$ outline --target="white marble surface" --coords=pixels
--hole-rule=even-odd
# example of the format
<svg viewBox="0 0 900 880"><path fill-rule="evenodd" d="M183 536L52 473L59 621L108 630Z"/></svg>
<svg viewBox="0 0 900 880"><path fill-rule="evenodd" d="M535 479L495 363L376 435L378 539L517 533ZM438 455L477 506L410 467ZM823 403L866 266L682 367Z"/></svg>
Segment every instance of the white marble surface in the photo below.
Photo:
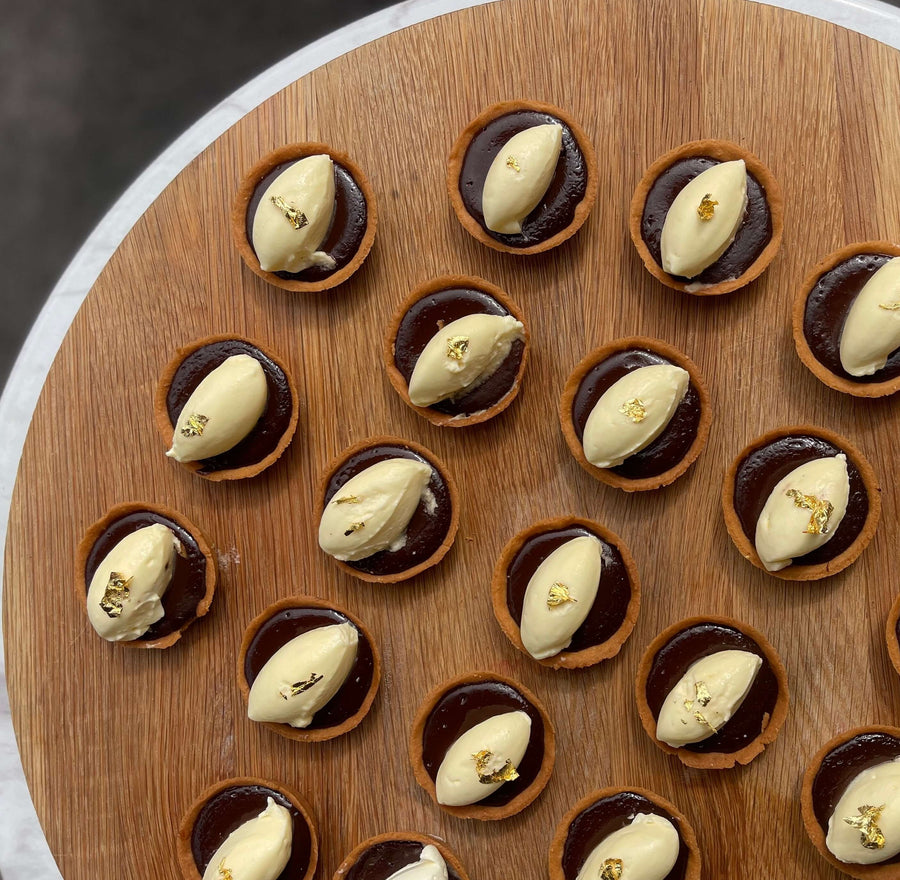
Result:
<svg viewBox="0 0 900 880"><path fill-rule="evenodd" d="M334 58L383 35L454 10L480 5L493 0L408 0L348 26L296 52L242 87L196 123L145 170L96 227L58 282L36 322L14 366L0 402L0 547L5 543L12 488L27 429L43 382L71 321L106 262L137 219L181 169L243 115L294 80ZM38 824L23 775L12 728L3 667L3 656L0 650L0 865L2 880L57 880L60 876ZM878 0L754 0L809 14L852 29L900 49L900 13L893 7Z"/></svg>

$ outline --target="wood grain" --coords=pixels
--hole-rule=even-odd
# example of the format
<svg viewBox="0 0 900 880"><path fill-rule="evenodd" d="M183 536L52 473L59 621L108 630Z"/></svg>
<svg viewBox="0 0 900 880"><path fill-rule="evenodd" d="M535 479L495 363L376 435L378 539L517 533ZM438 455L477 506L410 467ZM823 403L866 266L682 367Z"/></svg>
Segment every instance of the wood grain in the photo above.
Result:
<svg viewBox="0 0 900 880"><path fill-rule="evenodd" d="M884 621L896 590L897 496L892 477L898 419L896 402L857 400L825 388L800 364L791 341L790 308L795 287L818 258L848 241L900 237L898 55L893 50L820 21L736 0L509 0L432 20L362 47L296 82L243 119L181 173L135 227L106 267L62 346L36 410L20 466L6 545L4 621L10 700L26 773L49 843L66 880L124 877L177 878L174 842L179 820L199 791L225 776L254 775L280 780L310 799L322 826L319 878L329 878L345 854L365 837L402 827L445 837L474 877L543 878L554 825L572 804L596 787L637 784L670 798L697 829L707 877L839 877L808 842L800 820L799 781L807 759L836 732L860 724L895 723L900 713L900 685L883 644ZM720 480L733 455L751 439L778 424L822 424L851 437L871 460L886 491L880 532L855 566L824 582L786 585L741 559L725 532L719 505ZM674 145L706 136L742 143L769 164L783 186L787 207L783 250L762 278L738 294L703 301L669 291L648 275L628 239L627 214L632 191L647 164ZM642 650L665 625L694 613L732 614L767 634L788 666L793 704L779 739L748 767L720 773L691 770L654 747L641 728L633 698L633 679ZM470 118L494 101L522 96L567 107L594 140L600 160L600 197L584 229L558 251L525 260L487 250L461 230L444 193L444 163L451 144ZM569 372L587 350L632 333L666 339L696 360L709 384L716 413L708 447L690 471L669 488L635 497L604 486L583 472L567 450L556 421L556 401ZM643 585L643 608L634 633L619 656L590 670L556 671L528 661L507 642L490 613L490 571L506 540L533 521L565 513L599 520L621 536L634 553ZM511 293L529 319L534 349L519 399L499 418L458 432L433 427L403 404L384 377L379 344L394 308L413 287L439 273L479 274ZM297 140L322 140L350 153L368 173L379 199L379 234L368 262L344 287L323 296L298 296L268 286L243 266L228 237L229 204L243 172L267 150ZM463 822L441 813L413 780L405 745L416 706L437 682L475 666L514 676L538 693L557 723L558 761L547 791L521 815L500 823ZM421 441L447 462L459 482L464 507L456 546L438 567L408 584L375 588L336 570L316 547L314 488L324 463L350 443L381 432ZM298 436L278 464L254 480L212 486L165 459L151 409L156 379L178 345L226 331L257 339L285 359L303 400ZM135 499L172 505L213 539L223 574L211 612L175 648L157 653L126 651L98 640L71 594L74 550L84 529L114 503ZM335 741L312 745L289 742L248 721L233 672L243 629L265 606L292 593L331 597L366 620L382 647L386 674L372 713L357 730Z"/></svg>

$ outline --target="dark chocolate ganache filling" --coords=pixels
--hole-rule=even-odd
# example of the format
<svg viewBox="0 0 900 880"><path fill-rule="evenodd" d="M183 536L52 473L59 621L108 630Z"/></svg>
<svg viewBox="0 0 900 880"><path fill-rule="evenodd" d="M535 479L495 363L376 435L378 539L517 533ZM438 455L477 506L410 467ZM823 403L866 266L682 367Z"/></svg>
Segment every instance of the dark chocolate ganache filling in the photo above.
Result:
<svg viewBox="0 0 900 880"><path fill-rule="evenodd" d="M202 461L200 474L245 467L262 461L276 449L290 423L293 411L293 402L287 378L279 366L253 345L239 340L227 340L203 346L187 356L175 372L166 396L166 406L171 425L175 425L184 406L193 392L203 379L229 357L244 354L254 357L261 365L266 378L268 397L265 410L256 425L246 437L229 450Z"/></svg>
<svg viewBox="0 0 900 880"><path fill-rule="evenodd" d="M704 740L683 746L686 750L702 753L739 751L758 737L768 722L779 695L779 683L772 668L759 645L750 637L736 628L712 622L697 624L677 634L659 650L653 661L646 683L646 699L653 716L657 719L665 699L691 665L702 658L721 651L734 649L747 651L762 657L762 665L744 701L728 722L716 733Z"/></svg>
<svg viewBox="0 0 900 880"><path fill-rule="evenodd" d="M459 190L465 208L488 235L509 247L524 248L543 242L565 229L572 223L578 204L583 200L587 187L588 169L586 160L571 129L555 116L536 111L519 110L493 119L472 138L463 159L459 180ZM510 138L531 127L554 123L560 124L562 128L561 154L552 180L542 199L522 223L522 232L518 234L501 234L488 229L485 224L482 208L483 187L489 170L495 158Z"/></svg>
<svg viewBox="0 0 900 880"><path fill-rule="evenodd" d="M418 841L398 839L378 842L364 851L344 875L344 880L386 880L399 870L420 860L424 844ZM448 880L460 880L459 875L447 863Z"/></svg>
<svg viewBox="0 0 900 880"><path fill-rule="evenodd" d="M201 877L218 848L228 836L243 824L257 817L266 809L268 797L289 811L293 821L290 859L277 880L300 880L306 873L310 862L312 846L310 830L303 816L283 793L264 786L255 784L230 787L213 796L201 809L194 824L191 835L191 849L194 860Z"/></svg>
<svg viewBox="0 0 900 880"><path fill-rule="evenodd" d="M349 264L357 253L365 235L367 224L367 204L364 194L349 171L334 161L335 187L335 206L330 226L325 238L318 250L330 255L336 264L333 268L313 266L296 273L280 271L272 273L282 279L315 282L325 279ZM279 164L258 182L248 205L246 220L246 234L248 242L253 246L252 230L256 212L263 195L274 180L284 171L299 160Z"/></svg>
<svg viewBox="0 0 900 880"><path fill-rule="evenodd" d="M844 324L855 299L876 271L893 258L884 254L858 254L846 260L821 276L812 289L807 299L803 324L803 332L811 351L818 361L834 374L854 382L871 383L893 379L900 374L900 349L895 350L888 358L885 367L868 376L853 376L844 370L840 357L840 345Z"/></svg>
<svg viewBox="0 0 900 880"><path fill-rule="evenodd" d="M718 259L695 277L681 280L695 284L711 285L740 277L757 259L771 239L773 232L771 215L764 186L747 170L747 206L732 243ZM667 213L678 194L692 179L720 162L710 157L695 156L679 159L657 177L647 194L641 222L641 235L654 260L661 267L661 236Z"/></svg>
<svg viewBox="0 0 900 880"><path fill-rule="evenodd" d="M282 610L263 623L249 645L244 660L244 673L247 683L251 686L268 660L282 647L294 638L316 628L350 622L342 613L330 609L307 607L299 607ZM320 709L316 712L306 730L330 728L341 724L358 712L371 688L374 671L374 663L372 647L364 632L357 629L359 637L356 657L347 677L335 695Z"/></svg>
<svg viewBox="0 0 900 880"><path fill-rule="evenodd" d="M740 464L735 475L734 496L734 507L746 537L754 544L757 521L772 491L779 482L797 467L818 458L835 456L843 451L822 438L806 435L781 438L750 453ZM851 546L863 530L869 511L868 495L860 472L848 455L847 462L850 490L846 513L830 540L812 552L793 560L793 565L816 565L832 560Z"/></svg>
<svg viewBox="0 0 900 880"><path fill-rule="evenodd" d="M686 394L661 434L648 446L630 456L621 464L608 470L628 479L638 479L658 476L678 465L686 456L696 437L701 418L700 395L691 381ZM591 412L604 393L616 382L632 370L651 365L672 364L670 360L654 351L635 349L615 353L591 369L582 380L572 403L572 422L579 441L583 442L583 434Z"/></svg>
<svg viewBox="0 0 900 880"><path fill-rule="evenodd" d="M511 314L506 308L489 294L483 291L467 289L447 289L425 296L413 305L400 322L395 341L394 362L408 384L418 359L433 336L450 323L471 314L482 314L504 316ZM474 388L456 397L433 404L430 408L445 414L465 416L481 412L492 407L505 397L514 387L524 352L524 340L513 341L507 356L492 375Z"/></svg>
<svg viewBox="0 0 900 880"><path fill-rule="evenodd" d="M206 571L207 559L191 534L175 522L160 514L149 511L136 511L116 520L100 534L87 556L84 574L87 589L99 566L108 553L125 537L141 528L159 523L170 529L181 544L181 549L176 553L173 575L168 587L162 597L164 616L149 628L139 641L152 641L177 631L196 617L198 605L206 594Z"/></svg>
<svg viewBox="0 0 900 880"><path fill-rule="evenodd" d="M503 806L527 789L538 776L544 756L544 724L538 709L513 687L497 680L458 685L440 698L425 723L422 736L424 766L431 779L436 780L439 768L448 750L460 736L478 724L494 716L514 711L524 711L531 720L530 739L524 756L516 768L520 777L502 785L494 792L476 803L480 806Z"/></svg>
<svg viewBox="0 0 900 880"><path fill-rule="evenodd" d="M659 805L635 792L624 791L601 799L576 816L569 826L562 856L562 867L565 880L576 880L579 871L595 848L612 834L631 824L638 813L658 815L672 822L679 834L680 847L676 863L663 880L684 880L689 852L682 838L679 821Z"/></svg>
<svg viewBox="0 0 900 880"><path fill-rule="evenodd" d="M407 540L403 547L395 551L386 549L358 561L349 561L345 564L371 575L380 576L396 574L412 568L429 559L441 546L449 530L452 519L452 505L449 487L437 467L425 457L404 446L379 445L358 452L347 459L333 474L326 487L325 505L347 481L372 465L389 458L403 458L423 462L432 467L432 474L424 495L407 526Z"/></svg>
<svg viewBox="0 0 900 880"><path fill-rule="evenodd" d="M578 537L591 536L600 540L602 548L602 566L597 595L585 620L575 632L565 653L572 653L604 643L617 632L625 618L632 593L631 581L619 550L583 526L576 525L565 529L550 531L529 538L511 561L507 571L507 603L510 613L516 624L520 625L526 590L530 579L547 557L565 543Z"/></svg>

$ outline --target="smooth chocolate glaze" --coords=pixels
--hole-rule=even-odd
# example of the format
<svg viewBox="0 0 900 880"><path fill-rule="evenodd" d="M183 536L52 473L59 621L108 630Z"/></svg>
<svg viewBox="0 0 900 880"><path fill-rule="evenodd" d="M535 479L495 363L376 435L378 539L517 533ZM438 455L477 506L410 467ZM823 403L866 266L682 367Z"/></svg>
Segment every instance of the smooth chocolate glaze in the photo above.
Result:
<svg viewBox="0 0 900 880"><path fill-rule="evenodd" d="M365 850L344 875L344 880L385 880L401 869L420 860L424 844L418 841L397 839L377 843ZM447 863L448 880L460 880L459 875Z"/></svg>
<svg viewBox="0 0 900 880"><path fill-rule="evenodd" d="M507 603L510 613L516 624L520 625L525 595L529 581L542 562L553 552L565 543L577 537L591 536L600 540L602 547L602 565L597 596L586 619L575 632L569 645L563 652L572 653L604 643L617 632L625 617L632 593L632 585L619 550L583 526L574 527L546 532L528 539L510 563L507 573Z"/></svg>
<svg viewBox="0 0 900 880"><path fill-rule="evenodd" d="M648 446L627 458L622 464L608 470L630 480L658 476L679 464L687 454L696 437L701 417L700 396L691 380L685 395L662 433ZM604 392L630 371L650 365L673 364L670 360L655 352L643 349L635 349L615 353L591 369L584 377L572 403L572 422L579 441L583 442L583 435L590 414Z"/></svg>
<svg viewBox="0 0 900 880"><path fill-rule="evenodd" d="M107 554L125 537L141 528L159 523L170 529L181 543L183 552L176 552L174 570L171 582L162 597L164 616L150 627L137 641L152 641L177 631L197 616L197 607L206 594L206 571L207 559L191 534L175 522L160 514L149 511L136 511L116 520L100 534L87 556L84 573L86 593L97 569Z"/></svg>
<svg viewBox="0 0 900 880"><path fill-rule="evenodd" d="M733 242L719 258L695 277L679 279L692 284L711 285L740 277L757 259L771 239L773 232L771 215L764 186L747 170L747 205ZM696 156L679 159L657 177L647 194L641 222L641 235L653 258L661 268L662 262L660 241L667 213L678 194L695 176L721 162L709 157Z"/></svg>
<svg viewBox="0 0 900 880"><path fill-rule="evenodd" d="M779 683L772 668L759 645L749 636L736 628L712 622L697 624L677 634L659 650L653 661L646 683L646 699L654 718L658 717L665 699L691 665L702 658L724 650L735 649L751 652L762 658L762 665L744 701L728 722L715 734L702 741L682 746L686 750L702 753L719 752L729 753L738 751L748 745L760 735L773 711L779 694Z"/></svg>
<svg viewBox="0 0 900 880"><path fill-rule="evenodd" d="M334 610L310 607L298 607L280 611L262 624L249 645L244 660L244 673L247 683L251 686L267 661L286 643L305 632L324 626L340 624L351 622L342 614ZM359 636L356 657L346 680L331 700L316 712L306 730L322 729L337 726L356 714L371 689L374 665L372 646L362 631L357 629Z"/></svg>
<svg viewBox="0 0 900 880"><path fill-rule="evenodd" d="M840 343L845 321L854 301L864 286L881 266L893 258L884 254L858 254L846 260L821 276L812 289L807 299L803 325L803 332L811 351L818 361L836 375L854 382L871 383L886 381L900 375L900 347L889 356L885 367L868 376L853 376L844 370L840 358Z"/></svg>
<svg viewBox="0 0 900 880"><path fill-rule="evenodd" d="M843 451L822 438L808 435L798 435L779 439L750 453L740 464L735 475L734 508L747 538L754 544L757 521L769 496L776 485L796 467L818 458L833 456ZM793 565L816 565L832 560L849 548L857 538L865 525L869 509L868 494L861 475L849 455L847 461L850 490L847 511L830 540L812 552L793 560Z"/></svg>
<svg viewBox="0 0 900 880"><path fill-rule="evenodd" d="M397 551L384 550L357 561L344 563L368 574L379 576L396 574L408 570L429 559L442 544L449 530L452 518L452 505L449 488L437 467L426 458L404 446L380 445L366 449L351 456L335 472L329 481L324 498L326 505L336 492L351 478L376 463L391 458L403 458L423 462L432 467L432 476L426 488L433 494L436 505L433 513L428 512L426 501L421 500L407 526L407 539L405 545Z"/></svg>
<svg viewBox="0 0 900 880"><path fill-rule="evenodd" d="M312 266L300 272L277 271L273 273L281 279L316 282L329 277L352 261L364 239L367 223L367 204L364 194L349 171L335 161L334 165L335 183L335 205L330 227L322 244L318 249L330 255L336 262L335 268ZM259 181L249 201L246 218L246 237L253 248L252 229L258 205L270 184L284 171L298 160L281 163Z"/></svg>
<svg viewBox="0 0 900 880"><path fill-rule="evenodd" d="M543 242L565 229L572 223L577 205L583 200L587 187L588 169L586 160L571 129L558 118L543 112L520 110L493 119L472 138L463 159L459 180L459 190L465 208L488 235L509 247L524 248ZM548 189L539 203L523 222L521 233L508 235L495 232L486 228L482 208L482 199L484 184L493 160L510 138L526 129L555 122L562 126L561 156Z"/></svg>
<svg viewBox="0 0 900 880"><path fill-rule="evenodd" d="M293 410L293 402L287 378L279 366L253 345L239 340L227 340L206 345L188 355L176 370L166 396L166 406L171 425L176 425L179 415L190 396L203 379L229 357L244 354L254 357L262 366L266 378L268 397L266 408L256 425L246 437L229 450L201 462L200 474L245 467L261 461L273 452L290 424Z"/></svg>
<svg viewBox="0 0 900 880"><path fill-rule="evenodd" d="M494 792L476 803L480 806L501 806L507 804L531 785L539 773L544 755L544 727L542 718L536 707L510 685L495 680L456 686L440 698L425 723L422 736L424 767L431 778L435 781L441 764L448 750L461 735L478 724L496 715L519 710L527 713L532 722L528 746L522 760L516 767L519 777L502 785Z"/></svg>
<svg viewBox="0 0 900 880"><path fill-rule="evenodd" d="M282 793L261 785L246 785L229 788L213 796L201 809L194 824L191 835L191 850L198 872L202 876L215 852L228 836L245 822L255 818L266 809L268 798L289 810L293 821L291 855L286 867L276 880L300 880L306 873L310 862L312 846L310 829L303 816Z"/></svg>
<svg viewBox="0 0 900 880"><path fill-rule="evenodd" d="M672 869L662 880L682 880L685 876L689 851L682 838L679 821L664 809L650 800L634 792L624 791L598 801L576 816L569 826L562 856L562 867L565 880L576 880L579 871L595 848L608 836L629 825L638 813L658 815L672 822L679 834L680 847L678 857Z"/></svg>
<svg viewBox="0 0 900 880"><path fill-rule="evenodd" d="M395 340L394 355L395 365L404 377L408 385L417 361L431 338L447 324L471 314L483 314L505 316L511 314L504 306L484 291L454 288L437 292L422 298L412 306L400 322ZM517 340L512 343L509 353L492 375L474 389L458 397L438 402L429 408L448 415L471 415L489 409L505 397L514 387L524 351L524 340Z"/></svg>

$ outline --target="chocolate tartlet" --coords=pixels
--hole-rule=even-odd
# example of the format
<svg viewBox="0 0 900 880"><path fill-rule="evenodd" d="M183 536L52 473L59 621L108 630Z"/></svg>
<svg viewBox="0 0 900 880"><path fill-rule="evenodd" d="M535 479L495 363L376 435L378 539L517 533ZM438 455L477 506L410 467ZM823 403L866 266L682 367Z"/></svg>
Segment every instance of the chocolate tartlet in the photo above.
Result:
<svg viewBox="0 0 900 880"><path fill-rule="evenodd" d="M854 396L873 398L893 394L900 389L900 347L890 354L884 367L871 375L855 376L845 371L841 358L841 337L850 309L863 287L876 271L893 258L900 256L900 247L888 241L875 241L848 245L830 254L821 260L805 279L794 300L792 319L793 336L798 356L820 381L831 388Z"/></svg>
<svg viewBox="0 0 900 880"><path fill-rule="evenodd" d="M896 671L900 674L900 593L891 606L886 625L885 634L889 657Z"/></svg>
<svg viewBox="0 0 900 880"><path fill-rule="evenodd" d="M293 292L316 292L328 290L344 282L361 267L374 242L377 222L377 214L374 193L362 170L347 155L321 143L297 143L284 146L265 156L256 163L242 180L231 211L231 226L233 240L245 264L257 275L270 284ZM317 154L328 154L334 163L335 183L335 206L330 226L321 247L336 262L334 268L311 266L299 272L263 270L252 243L252 230L255 213L263 194L276 177L297 161Z"/></svg>
<svg viewBox="0 0 900 880"><path fill-rule="evenodd" d="M609 835L627 826L635 814L642 813L661 816L675 826L681 840L677 861L664 880L700 880L702 863L695 832L686 818L671 802L652 792L641 788L623 788L609 787L589 794L568 811L557 827L549 850L548 869L550 880L575 880L589 855Z"/></svg>
<svg viewBox="0 0 900 880"><path fill-rule="evenodd" d="M413 723L409 744L410 761L417 781L441 809L459 818L487 820L499 820L516 814L532 803L547 784L555 761L555 735L553 725L544 707L530 690L510 678L490 672L473 672L458 676L438 686L426 698L418 710ZM438 802L436 784L439 768L447 753L461 735L491 717L512 711L525 711L531 722L530 735L524 756L515 768L517 775L477 802L461 806L448 806Z"/></svg>
<svg viewBox="0 0 900 880"><path fill-rule="evenodd" d="M616 655L632 632L640 609L640 582L636 565L628 548L617 535L597 523L583 518L568 516L541 521L520 532L507 543L495 567L492 580L492 601L494 614L501 628L514 647L531 657L523 643L520 630L525 594L530 580L541 564L558 548L572 539L589 536L601 542L602 564L597 595L586 618L575 631L568 646L555 655L535 661L551 668L578 668L590 666Z"/></svg>
<svg viewBox="0 0 900 880"><path fill-rule="evenodd" d="M596 199L598 175L594 149L582 128L564 111L551 105L532 101L504 101L491 106L470 122L457 139L450 154L447 176L447 188L452 207L465 230L480 242L498 251L515 254L536 254L556 247L575 234L585 221ZM545 124L559 124L562 128L561 154L550 184L537 206L523 220L521 233L506 234L490 231L484 221L482 198L485 181L493 160L512 137L531 127Z"/></svg>
<svg viewBox="0 0 900 880"><path fill-rule="evenodd" d="M655 161L640 180L632 198L629 223L632 241L648 271L667 287L697 295L709 296L728 293L749 284L765 270L777 252L782 238L784 202L780 187L769 169L754 155L739 145L719 140L700 140L684 144L670 151ZM747 172L747 204L733 241L716 261L691 279L670 274L663 269L660 240L667 213L679 192L694 178L715 165L734 160L744 160Z"/></svg>
<svg viewBox="0 0 900 880"><path fill-rule="evenodd" d="M138 648L166 648L178 641L188 626L208 612L214 595L217 577L217 566L209 543L201 531L182 515L166 507L136 502L118 504L88 528L77 549L75 564L75 588L80 602L85 606L89 586L99 565L116 544L129 534L146 526L161 524L170 529L181 544L181 551L175 553L175 564L171 582L162 597L164 616L137 639L118 641L122 646Z"/></svg>
<svg viewBox="0 0 900 880"><path fill-rule="evenodd" d="M268 797L289 811L292 818L292 843L289 861L277 880L310 880L314 876L318 858L317 827L312 809L304 799L282 786L256 777L238 777L219 782L203 792L187 812L178 831L176 849L180 869L185 880L200 880L214 854L227 837L241 825L260 814L266 807Z"/></svg>
<svg viewBox="0 0 900 880"><path fill-rule="evenodd" d="M424 847L429 845L436 848L446 863L448 880L469 880L468 875L455 853L440 839L417 832L403 832L399 831L381 834L363 841L346 856L335 873L334 880L385 880L404 867L417 861Z"/></svg>
<svg viewBox="0 0 900 880"><path fill-rule="evenodd" d="M444 426L461 427L486 421L505 410L518 394L528 357L529 334L520 308L498 287L480 278L456 275L433 279L415 289L394 314L386 336L383 353L388 377L393 387L407 405L434 424ZM433 337L448 324L475 313L502 317L511 316L523 324L522 337L513 341L506 356L486 379L429 406L416 406L410 398L409 383L421 354ZM466 356L467 338L463 349L448 347L448 357L460 362Z"/></svg>
<svg viewBox="0 0 900 880"><path fill-rule="evenodd" d="M563 435L575 459L591 476L611 486L630 492L656 489L668 485L684 473L701 453L707 442L712 416L710 401L706 385L695 363L676 348L662 341L645 337L629 337L613 341L594 350L582 359L567 379L559 402L559 414ZM604 393L627 374L640 368L667 364L681 368L690 375L687 391L663 430L650 444L629 456L619 465L607 468L597 467L588 460L583 445L584 432L592 411Z"/></svg>
<svg viewBox="0 0 900 880"><path fill-rule="evenodd" d="M737 764L747 764L762 752L776 737L786 717L789 699L786 671L776 651L763 635L750 626L727 617L699 616L683 620L665 629L650 643L641 660L636 678L636 697L639 714L644 728L655 744L666 753L675 755L687 766L702 769L728 769ZM704 657L726 650L739 650L757 655L763 662L745 698L729 720L708 738L676 748L657 738L657 720L666 698L691 665ZM702 706L706 705L698 694L697 701Z"/></svg>
<svg viewBox="0 0 900 880"><path fill-rule="evenodd" d="M844 437L826 429L805 425L774 429L753 441L737 456L725 475L722 494L722 505L727 530L741 554L757 567L766 570L755 547L757 521L772 491L779 482L796 468L810 461L842 453L846 455L850 492L846 512L830 540L806 555L796 558L785 568L766 573L786 580L817 580L837 573L854 562L871 540L880 518L881 492L871 465L859 450Z"/></svg>
<svg viewBox="0 0 900 880"><path fill-rule="evenodd" d="M283 365L275 356L257 344L241 337L222 335L203 338L179 349L164 371L157 387L154 406L158 429L166 444L171 448L175 427L183 408L201 381L229 358L238 355L249 355L258 361L264 374L268 395L265 409L251 432L230 449L207 459L178 463L183 467L210 481L235 480L255 476L276 462L292 440L299 417L299 399L295 387Z"/></svg>
<svg viewBox="0 0 900 880"><path fill-rule="evenodd" d="M335 738L357 727L368 713L378 691L381 675L381 657L377 644L366 626L356 617L330 601L304 596L281 600L268 607L250 623L243 636L238 661L238 683L245 702L249 702L251 686L265 664L285 643L304 633L323 626L351 623L358 633L357 653L349 674L334 696L316 712L310 724L302 728L283 723L264 721L259 723L281 736L301 742L318 742Z"/></svg>

